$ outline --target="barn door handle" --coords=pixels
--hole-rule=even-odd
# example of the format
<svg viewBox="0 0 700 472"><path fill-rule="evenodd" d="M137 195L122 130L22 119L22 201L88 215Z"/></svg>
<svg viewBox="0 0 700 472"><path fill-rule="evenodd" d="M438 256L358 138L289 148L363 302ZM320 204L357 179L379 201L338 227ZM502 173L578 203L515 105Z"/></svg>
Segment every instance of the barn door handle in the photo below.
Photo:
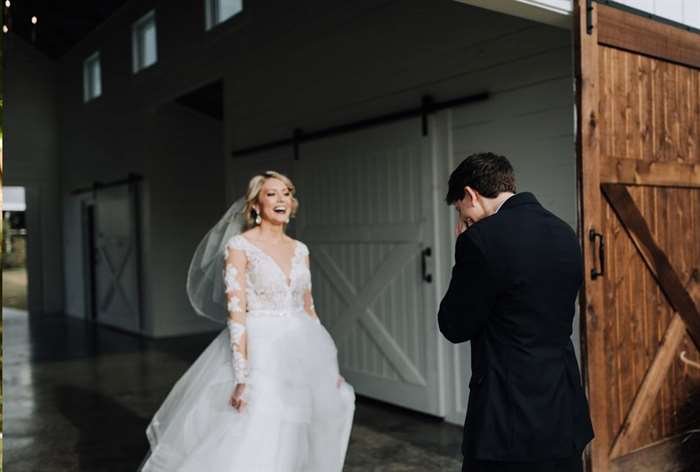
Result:
<svg viewBox="0 0 700 472"><path fill-rule="evenodd" d="M431 248L427 246L421 253L421 259L422 277L425 282L430 283L432 282L432 275L427 272L427 257L431 257L432 253Z"/></svg>
<svg viewBox="0 0 700 472"><path fill-rule="evenodd" d="M602 234L595 231L592 227L589 232L589 239L593 245L594 250L595 252L595 242L596 238L599 238L599 261L600 271L594 267L591 270L591 279L594 280L600 276L604 276L605 258L605 247L604 238Z"/></svg>

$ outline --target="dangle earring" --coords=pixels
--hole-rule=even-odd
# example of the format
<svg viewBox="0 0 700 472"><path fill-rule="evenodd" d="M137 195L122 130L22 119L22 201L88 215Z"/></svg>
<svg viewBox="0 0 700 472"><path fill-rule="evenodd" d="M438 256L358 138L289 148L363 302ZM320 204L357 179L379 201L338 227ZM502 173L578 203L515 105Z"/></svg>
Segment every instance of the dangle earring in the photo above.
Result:
<svg viewBox="0 0 700 472"><path fill-rule="evenodd" d="M261 217L258 211L254 210L256 215L255 218L255 223L258 225L260 225L262 221Z"/></svg>

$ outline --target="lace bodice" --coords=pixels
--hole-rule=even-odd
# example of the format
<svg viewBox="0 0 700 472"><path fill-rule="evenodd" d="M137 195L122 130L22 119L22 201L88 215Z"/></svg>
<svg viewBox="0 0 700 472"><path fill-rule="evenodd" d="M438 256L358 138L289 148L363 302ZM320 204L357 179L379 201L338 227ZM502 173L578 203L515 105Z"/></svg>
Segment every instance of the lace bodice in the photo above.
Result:
<svg viewBox="0 0 700 472"><path fill-rule="evenodd" d="M223 276L226 288L227 304L229 313L228 326L233 354L233 363L234 375L237 383L248 383L247 342L246 323L248 317L267 316L289 316L295 313L305 312L309 316L318 321L311 294L311 280L308 257L309 253L305 244L297 241L291 258L289 275L285 274L281 266L273 258L242 235L236 235L229 240L225 247L225 268Z"/></svg>
<svg viewBox="0 0 700 472"><path fill-rule="evenodd" d="M245 281L246 308L249 316L274 314L283 315L304 309L304 295L311 287L311 279L309 270L303 259L310 254L305 244L299 241L295 241L295 248L291 263L289 279L275 260L261 249L241 235L235 235L226 245L227 249L241 250L246 256Z"/></svg>

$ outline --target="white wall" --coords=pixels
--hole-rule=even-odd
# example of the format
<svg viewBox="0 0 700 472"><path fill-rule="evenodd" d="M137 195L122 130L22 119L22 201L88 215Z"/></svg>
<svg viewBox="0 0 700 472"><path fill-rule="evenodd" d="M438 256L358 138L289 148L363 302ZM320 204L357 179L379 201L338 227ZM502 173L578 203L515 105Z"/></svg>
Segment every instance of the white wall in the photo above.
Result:
<svg viewBox="0 0 700 472"><path fill-rule="evenodd" d="M28 241L27 257L28 273L28 310L33 313L59 313L63 308L62 243L60 228L61 216L59 194L59 132L57 94L57 65L14 34L10 33L3 37L4 109L4 186L24 186L26 190Z"/></svg>
<svg viewBox="0 0 700 472"><path fill-rule="evenodd" d="M153 117L153 121L150 152L151 156L149 195L151 203L149 207L150 214L148 248L149 259L148 284L144 291L148 293L152 318L152 332L161 337L221 328L194 314L185 291L187 269L195 249L207 230L216 223L226 209L225 190L225 174L223 168L223 136L221 123L191 110L173 104L160 107Z"/></svg>
<svg viewBox="0 0 700 472"><path fill-rule="evenodd" d="M566 47L552 43L566 36L554 29L447 0L435 1L415 0L399 2L365 0L352 3L314 0L294 4L269 0L249 3L242 15L208 32L204 30L204 12L201 0L182 2L129 2L61 60L63 138L61 152L65 160L62 173L64 195L74 188L124 177L128 171L144 175L144 261L146 273L147 332L155 336L174 335L209 328L195 320L183 292L186 263L197 240L241 190L236 183L248 177L233 174L230 155L232 149L290 135L295 127L311 130L420 104L421 95L428 93L441 100L490 89L490 70L505 62L520 60L543 52L530 50L521 37L530 33L544 40L548 49ZM224 125L207 124L207 118L188 119L162 107L178 96L219 77L224 79ZM159 63L135 75L131 74L130 24L156 5ZM102 63L103 93L96 101L82 104L82 61L99 49ZM73 252L66 259L70 294L82 287L79 260ZM182 222L189 222L188 233L181 232ZM291 157L291 149L281 151Z"/></svg>

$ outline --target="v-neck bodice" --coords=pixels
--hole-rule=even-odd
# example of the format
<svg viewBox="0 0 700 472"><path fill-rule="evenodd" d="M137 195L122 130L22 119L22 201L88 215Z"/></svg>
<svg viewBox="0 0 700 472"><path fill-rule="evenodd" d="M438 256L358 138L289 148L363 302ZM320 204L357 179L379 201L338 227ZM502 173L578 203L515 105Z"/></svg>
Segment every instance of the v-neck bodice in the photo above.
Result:
<svg viewBox="0 0 700 472"><path fill-rule="evenodd" d="M303 258L308 255L308 249L305 244L299 241L295 241L295 248L290 263L289 275L285 274L284 270L274 258L242 235L236 235L229 240L227 247L233 249L243 251L247 257L246 272L246 294L247 310L251 316L258 312L278 312L282 314L292 311L303 310L304 304L303 297L306 290L310 289L310 274Z"/></svg>
<svg viewBox="0 0 700 472"><path fill-rule="evenodd" d="M300 249L300 242L295 240L294 243L294 247L289 265L289 274L285 271L281 264L271 255L244 236L242 235L240 236L251 246L256 249L271 261L278 269L284 280L287 287L291 287L291 278L293 274L294 268L298 253Z"/></svg>

